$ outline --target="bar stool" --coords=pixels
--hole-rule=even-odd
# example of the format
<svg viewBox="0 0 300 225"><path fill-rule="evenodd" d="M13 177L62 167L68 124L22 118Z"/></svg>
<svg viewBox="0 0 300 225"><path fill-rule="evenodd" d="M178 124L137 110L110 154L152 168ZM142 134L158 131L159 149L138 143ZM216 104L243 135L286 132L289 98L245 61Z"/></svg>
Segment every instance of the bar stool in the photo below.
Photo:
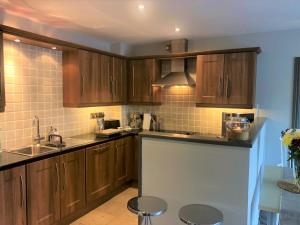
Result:
<svg viewBox="0 0 300 225"><path fill-rule="evenodd" d="M165 212L167 209L167 203L163 200L159 198L152 196L143 196L141 197L135 197L129 200L127 206L128 210L135 214L142 217L142 224L148 225L152 225L151 217L154 216L158 216Z"/></svg>
<svg viewBox="0 0 300 225"><path fill-rule="evenodd" d="M208 205L196 204L191 204L185 206L181 208L179 212L179 216L180 220L186 224L191 225L222 225L223 221L223 216L222 212L215 208Z"/></svg>

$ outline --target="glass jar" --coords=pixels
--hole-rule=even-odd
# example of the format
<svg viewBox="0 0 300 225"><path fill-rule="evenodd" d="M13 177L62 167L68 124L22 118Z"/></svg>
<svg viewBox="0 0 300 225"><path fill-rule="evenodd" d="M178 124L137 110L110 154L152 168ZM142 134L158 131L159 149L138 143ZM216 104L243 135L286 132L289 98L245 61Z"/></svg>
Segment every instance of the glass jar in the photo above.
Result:
<svg viewBox="0 0 300 225"><path fill-rule="evenodd" d="M249 138L250 123L248 119L245 117L230 117L226 122L226 129L227 137L230 139L244 140L248 140Z"/></svg>

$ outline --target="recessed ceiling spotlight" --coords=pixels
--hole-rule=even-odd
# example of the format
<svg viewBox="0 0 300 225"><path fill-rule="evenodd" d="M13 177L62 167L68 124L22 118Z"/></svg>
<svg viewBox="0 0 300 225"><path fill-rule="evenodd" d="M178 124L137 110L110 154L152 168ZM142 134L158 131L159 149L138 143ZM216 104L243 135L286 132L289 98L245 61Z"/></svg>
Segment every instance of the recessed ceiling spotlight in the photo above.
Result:
<svg viewBox="0 0 300 225"><path fill-rule="evenodd" d="M54 50L58 49L54 46L51 48Z"/></svg>
<svg viewBox="0 0 300 225"><path fill-rule="evenodd" d="M19 39L15 39L14 41L19 43L21 41Z"/></svg>
<svg viewBox="0 0 300 225"><path fill-rule="evenodd" d="M179 26L178 28L177 26L175 29L175 32L179 32L180 30Z"/></svg>
<svg viewBox="0 0 300 225"><path fill-rule="evenodd" d="M141 10L143 10L145 8L143 4L139 4L138 8Z"/></svg>

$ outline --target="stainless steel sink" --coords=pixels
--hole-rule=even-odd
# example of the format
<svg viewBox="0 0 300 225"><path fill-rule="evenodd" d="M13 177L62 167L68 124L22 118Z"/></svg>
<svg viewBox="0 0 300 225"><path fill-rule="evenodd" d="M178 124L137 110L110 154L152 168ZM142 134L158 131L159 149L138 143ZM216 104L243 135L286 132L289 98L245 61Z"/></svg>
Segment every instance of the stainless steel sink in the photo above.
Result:
<svg viewBox="0 0 300 225"><path fill-rule="evenodd" d="M50 147L44 146L30 146L28 147L22 148L9 151L11 153L23 155L28 156L34 156L48 153L53 151L57 151L57 148Z"/></svg>

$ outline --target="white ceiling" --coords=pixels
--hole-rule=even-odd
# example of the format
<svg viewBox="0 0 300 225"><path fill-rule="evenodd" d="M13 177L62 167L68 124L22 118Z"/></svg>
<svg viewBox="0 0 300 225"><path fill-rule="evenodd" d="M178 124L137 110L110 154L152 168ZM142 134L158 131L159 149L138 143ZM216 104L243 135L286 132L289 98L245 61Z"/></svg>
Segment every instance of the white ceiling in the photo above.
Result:
<svg viewBox="0 0 300 225"><path fill-rule="evenodd" d="M183 37L188 39L206 37L213 37L280 30L291 29L300 29L300 0L0 0L0 7L7 13L18 15L39 23L44 23L59 28L67 28L81 31L92 36L97 36L115 42L126 42L130 44L135 44L160 41ZM144 10L138 10L139 3L145 6ZM175 33L175 27L180 27L180 32Z"/></svg>

